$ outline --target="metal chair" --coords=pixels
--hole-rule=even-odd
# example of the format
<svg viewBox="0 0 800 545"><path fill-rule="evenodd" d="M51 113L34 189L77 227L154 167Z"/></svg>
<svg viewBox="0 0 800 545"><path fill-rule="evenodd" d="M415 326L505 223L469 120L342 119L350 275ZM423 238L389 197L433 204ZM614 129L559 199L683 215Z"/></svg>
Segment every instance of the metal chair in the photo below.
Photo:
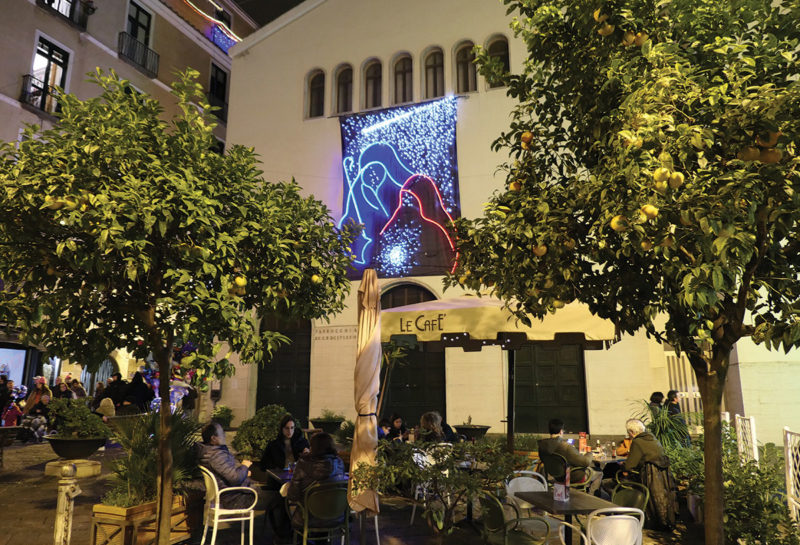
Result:
<svg viewBox="0 0 800 545"><path fill-rule="evenodd" d="M617 507L615 508L605 508L596 510L589 514L586 527L586 534L591 543L597 545L642 545L642 532L645 516L642 510L634 508Z"/></svg>
<svg viewBox="0 0 800 545"><path fill-rule="evenodd" d="M554 482L563 483L566 477L566 468L570 467L565 457L556 453L539 453L546 473L548 477L552 478ZM579 489L586 492L593 479L594 471L588 467L571 466L571 473L577 470L583 471L584 479L579 482L570 482L570 488Z"/></svg>
<svg viewBox="0 0 800 545"><path fill-rule="evenodd" d="M307 545L310 539L324 538L329 541L337 534L341 534L341 542L350 545L349 518L350 510L347 498L347 488L346 483L338 482L320 482L310 486L305 490L303 502L295 505L302 518L302 528L293 524L293 543L297 543L296 538L302 535L302 544Z"/></svg>
<svg viewBox="0 0 800 545"><path fill-rule="evenodd" d="M582 545L591 545L587 536L583 533L582 529L575 525L564 522L561 522L558 530L559 534L560 542L563 545L572 545L572 543L567 544L565 537L565 527L569 527L580 536Z"/></svg>
<svg viewBox="0 0 800 545"><path fill-rule="evenodd" d="M254 519L254 508L258 500L257 492L249 487L227 487L219 490L215 476L207 468L200 466L203 476L206 491L205 495L204 516L204 530L200 545L204 545L209 523L213 521L213 527L211 539L211 545L215 544L219 522L241 521L241 544L244 545L245 527L245 521L250 521L249 538L249 544L253 545ZM228 509L221 506L222 495L234 491L238 493L249 492L253 494L253 502L248 508L240 509Z"/></svg>
<svg viewBox="0 0 800 545"><path fill-rule="evenodd" d="M622 481L613 489L611 502L621 507L628 507L635 508L646 511L650 496L650 492L648 488L640 483L629 481Z"/></svg>
<svg viewBox="0 0 800 545"><path fill-rule="evenodd" d="M514 510L516 517L507 521L503 506L498 498L489 492L485 492L480 498L482 510L482 520L483 524L482 531L484 542L493 545L541 545L547 542L547 538L550 532L550 524L545 518L537 516L527 517L520 517L519 512L514 504L509 504ZM526 527L536 522L540 528L539 536L534 536L521 529L522 523L526 523Z"/></svg>
<svg viewBox="0 0 800 545"><path fill-rule="evenodd" d="M538 472L523 470L513 472L514 477L510 478L505 484L506 496L509 502L514 504L520 509L525 509L529 510L533 508L532 505L517 497L516 493L521 492L548 491L548 486L546 477Z"/></svg>

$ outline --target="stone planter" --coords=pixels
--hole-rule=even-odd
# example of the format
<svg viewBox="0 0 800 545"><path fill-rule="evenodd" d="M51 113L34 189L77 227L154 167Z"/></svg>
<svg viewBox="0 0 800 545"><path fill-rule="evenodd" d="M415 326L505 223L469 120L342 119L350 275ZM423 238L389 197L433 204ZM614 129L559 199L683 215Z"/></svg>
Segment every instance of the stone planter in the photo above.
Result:
<svg viewBox="0 0 800 545"><path fill-rule="evenodd" d="M491 426L466 424L460 425L453 426L458 434L466 436L468 440L474 441L483 438Z"/></svg>
<svg viewBox="0 0 800 545"><path fill-rule="evenodd" d="M91 545L154 545L156 535L156 522L157 502L151 502L127 508L95 504L93 507ZM186 540L191 536L187 520L187 512L183 496L175 496L173 503L171 522L170 544Z"/></svg>
<svg viewBox="0 0 800 545"><path fill-rule="evenodd" d="M90 456L106 443L106 438L72 438L46 437L53 451L60 457L66 459L84 459Z"/></svg>
<svg viewBox="0 0 800 545"><path fill-rule="evenodd" d="M309 419L314 428L320 429L324 432L332 435L336 433L340 428L344 420L340 419L334 420L329 420L313 419Z"/></svg>

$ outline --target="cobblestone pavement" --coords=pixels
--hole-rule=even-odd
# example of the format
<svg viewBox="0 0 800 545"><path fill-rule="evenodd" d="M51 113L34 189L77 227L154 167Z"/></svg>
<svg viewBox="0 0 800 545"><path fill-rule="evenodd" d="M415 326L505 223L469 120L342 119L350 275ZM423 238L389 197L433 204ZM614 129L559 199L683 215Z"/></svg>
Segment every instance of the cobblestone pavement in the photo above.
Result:
<svg viewBox="0 0 800 545"><path fill-rule="evenodd" d="M58 459L47 444L16 444L5 449L5 466L0 471L0 545L49 545L53 543L53 534L58 478L44 476L45 463ZM101 462L103 471L99 477L80 479L78 483L83 493L76 498L71 543L75 545L90 545L92 507L109 487L110 461L123 454L119 448L94 454L90 459ZM390 504L383 507L379 522L382 545L418 545L438 543L419 516L413 526L409 526L410 512L409 506ZM702 544L702 538L695 536L678 539L674 536L646 531L644 545L679 543L687 545ZM467 527L459 530L443 542L461 545L477 545L483 542L475 528ZM218 534L217 545L231 545L239 543L238 525ZM257 516L256 545L268 545L273 541L262 532L263 516ZM366 521L364 545L373 545L375 541L373 520ZM359 544L357 525L353 524L352 544ZM198 538L189 543L200 543Z"/></svg>

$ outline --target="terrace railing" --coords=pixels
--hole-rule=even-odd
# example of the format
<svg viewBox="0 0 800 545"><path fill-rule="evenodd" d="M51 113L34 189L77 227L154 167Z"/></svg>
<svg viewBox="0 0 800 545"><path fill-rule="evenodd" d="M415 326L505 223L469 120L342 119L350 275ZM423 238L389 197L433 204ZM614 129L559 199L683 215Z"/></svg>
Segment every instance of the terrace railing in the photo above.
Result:
<svg viewBox="0 0 800 545"><path fill-rule="evenodd" d="M154 78L158 76L159 55L145 44L141 42L129 33L123 31L119 33L118 42L118 52L121 58L131 64L150 77Z"/></svg>
<svg viewBox="0 0 800 545"><path fill-rule="evenodd" d="M37 78L29 74L23 77L22 89L20 99L22 103L44 112L52 114L56 113L60 110L60 106L56 89Z"/></svg>
<svg viewBox="0 0 800 545"><path fill-rule="evenodd" d="M36 0L37 5L49 12L62 18L70 24L82 30L86 30L89 16L94 13L96 9L92 1L80 0Z"/></svg>
<svg viewBox="0 0 800 545"><path fill-rule="evenodd" d="M788 506L793 519L798 521L800 513L800 433L791 432L788 427L784 427L784 456L786 467L785 473L786 477L786 489Z"/></svg>

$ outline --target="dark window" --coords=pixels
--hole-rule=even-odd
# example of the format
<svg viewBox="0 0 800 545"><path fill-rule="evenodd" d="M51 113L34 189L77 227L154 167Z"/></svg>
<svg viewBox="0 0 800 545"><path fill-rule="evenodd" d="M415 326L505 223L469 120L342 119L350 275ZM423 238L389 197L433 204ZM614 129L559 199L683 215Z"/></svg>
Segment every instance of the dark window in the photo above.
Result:
<svg viewBox="0 0 800 545"><path fill-rule="evenodd" d="M279 331L289 338L290 342L276 350L271 358L259 367L257 393L256 397L257 409L269 404L277 404L282 406L303 424L307 422L309 402L310 379L311 324L308 320L289 323L266 319L262 327L272 331ZM277 430L264 430L265 435L271 439L277 434Z"/></svg>
<svg viewBox="0 0 800 545"><path fill-rule="evenodd" d="M137 4L131 0L128 15L128 24L127 33L138 41L149 46L151 27L151 15Z"/></svg>
<svg viewBox="0 0 800 545"><path fill-rule="evenodd" d="M232 19L231 15L223 9L215 9L215 18L219 21L223 23L231 30Z"/></svg>
<svg viewBox="0 0 800 545"><path fill-rule="evenodd" d="M408 356L402 364L394 366L387 374L388 368L384 370L381 379L387 386L386 395L381 416L388 418L391 413L398 413L403 417L408 428L418 426L420 416L425 412L433 410L437 411L446 419L445 352L426 351L425 343L421 343L417 348L408 352ZM404 284L390 289L381 296L381 308L390 308L437 299L429 290L416 285Z"/></svg>
<svg viewBox="0 0 800 545"><path fill-rule="evenodd" d="M473 44L469 43L464 45L457 50L456 57L456 86L457 92L462 93L475 91L477 88L476 67L474 63L475 57L473 50Z"/></svg>
<svg viewBox="0 0 800 545"><path fill-rule="evenodd" d="M227 84L228 74L223 69L212 63L211 68L209 86L209 105L219 108L213 112L221 120L226 121L227 117Z"/></svg>
<svg viewBox="0 0 800 545"><path fill-rule="evenodd" d="M444 70L443 53L440 51L434 51L427 56L425 62L425 78L426 98L432 98L444 96Z"/></svg>
<svg viewBox="0 0 800 545"><path fill-rule="evenodd" d="M340 70L337 76L337 86L336 93L337 107L336 109L337 113L349 112L352 111L352 96L353 74L352 68L348 67Z"/></svg>
<svg viewBox="0 0 800 545"><path fill-rule="evenodd" d="M319 72L309 78L309 85L308 96L309 100L308 117L320 117L324 115L324 98L325 78L323 72Z"/></svg>
<svg viewBox="0 0 800 545"><path fill-rule="evenodd" d="M366 81L365 88L365 108L376 108L381 106L382 98L382 65L378 62L372 62L367 68L365 72L365 77Z"/></svg>
<svg viewBox="0 0 800 545"><path fill-rule="evenodd" d="M395 63L394 70L395 87L394 92L394 101L396 104L410 102L413 100L412 78L412 59L407 56L400 59Z"/></svg>
<svg viewBox="0 0 800 545"><path fill-rule="evenodd" d="M63 88L66 84L66 79L69 55L66 51L40 36L37 46L36 54L34 58L32 70L32 78L29 85L29 100L25 101L44 111L52 113L57 110L57 103L55 90L56 86Z"/></svg>
<svg viewBox="0 0 800 545"><path fill-rule="evenodd" d="M505 38L500 38L491 43L488 48L488 52L490 57L498 59L501 63L505 72L509 72L510 68L508 44ZM502 86L502 84L493 84L492 87L497 87Z"/></svg>

